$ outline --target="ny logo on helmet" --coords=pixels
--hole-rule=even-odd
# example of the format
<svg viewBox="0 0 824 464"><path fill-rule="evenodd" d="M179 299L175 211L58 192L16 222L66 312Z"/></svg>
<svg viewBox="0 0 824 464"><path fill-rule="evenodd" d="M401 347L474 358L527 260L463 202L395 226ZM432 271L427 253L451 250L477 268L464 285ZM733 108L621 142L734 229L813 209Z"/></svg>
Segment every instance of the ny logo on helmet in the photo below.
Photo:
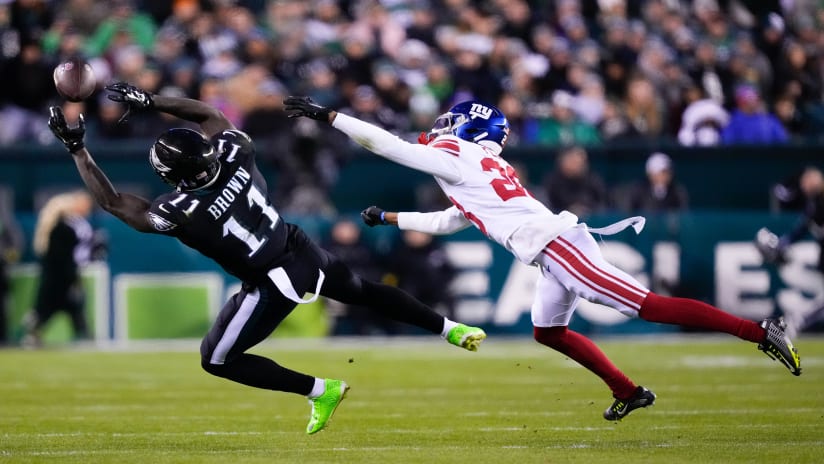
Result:
<svg viewBox="0 0 824 464"><path fill-rule="evenodd" d="M493 113L492 109L477 103L473 103L470 109L469 114L472 119L479 117L483 119L487 120L491 117Z"/></svg>

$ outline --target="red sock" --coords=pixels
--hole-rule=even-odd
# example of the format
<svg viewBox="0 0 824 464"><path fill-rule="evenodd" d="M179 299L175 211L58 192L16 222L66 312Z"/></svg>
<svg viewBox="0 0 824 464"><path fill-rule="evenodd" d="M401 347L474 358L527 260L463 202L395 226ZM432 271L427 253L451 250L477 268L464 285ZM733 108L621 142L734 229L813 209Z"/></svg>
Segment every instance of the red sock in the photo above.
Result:
<svg viewBox="0 0 824 464"><path fill-rule="evenodd" d="M534 327L534 338L540 343L561 352L591 371L601 378L612 391L615 398L624 399L631 398L637 386L614 365L598 347L590 340L584 336L565 327Z"/></svg>
<svg viewBox="0 0 824 464"><path fill-rule="evenodd" d="M679 325L688 327L732 334L742 339L757 343L764 341L766 334L765 330L755 322L743 319L725 312L708 304L693 299L666 297L650 292L642 304L639 314L641 318L647 321Z"/></svg>

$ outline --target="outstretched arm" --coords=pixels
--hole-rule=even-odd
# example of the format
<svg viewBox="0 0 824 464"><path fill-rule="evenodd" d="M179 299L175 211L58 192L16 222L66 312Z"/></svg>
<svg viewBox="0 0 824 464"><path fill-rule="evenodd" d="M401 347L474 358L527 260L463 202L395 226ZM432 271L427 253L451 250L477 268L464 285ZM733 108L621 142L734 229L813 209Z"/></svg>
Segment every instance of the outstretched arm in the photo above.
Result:
<svg viewBox="0 0 824 464"><path fill-rule="evenodd" d="M427 213L411 212L388 212L376 206L371 206L361 212L362 221L371 227L377 225L395 225L404 230L414 230L435 235L442 235L451 234L469 227L471 224L456 207L450 207L445 210Z"/></svg>
<svg viewBox="0 0 824 464"><path fill-rule="evenodd" d="M97 165L87 149L83 148L71 154L82 179L96 201L101 207L133 228L141 232L151 232L155 231L148 218L147 213L151 204L148 200L132 194L118 192L104 173Z"/></svg>
<svg viewBox="0 0 824 464"><path fill-rule="evenodd" d="M203 102L187 98L155 95L132 85L123 82L119 82L106 87L111 93L108 98L115 101L127 104L127 110L121 120L125 120L131 110L138 110L153 109L199 124L204 133L209 137L226 130L232 130L236 129L220 110Z"/></svg>
<svg viewBox="0 0 824 464"><path fill-rule="evenodd" d="M149 201L135 195L118 192L104 173L97 165L85 146L84 142L85 126L82 114L77 127L69 127L60 107L52 106L50 110L49 127L55 135L66 147L72 155L81 178L96 201L102 208L117 217L136 230L143 232L151 232L155 230L151 224L147 215L150 205Z"/></svg>
<svg viewBox="0 0 824 464"><path fill-rule="evenodd" d="M308 97L293 97L285 99L285 109L292 112L288 117L298 117L302 116L329 123L334 127L347 135L355 142L374 153L397 163L438 177L450 183L459 182L462 178L460 173L451 161L439 151L425 145L410 143L379 127L361 120L316 104Z"/></svg>

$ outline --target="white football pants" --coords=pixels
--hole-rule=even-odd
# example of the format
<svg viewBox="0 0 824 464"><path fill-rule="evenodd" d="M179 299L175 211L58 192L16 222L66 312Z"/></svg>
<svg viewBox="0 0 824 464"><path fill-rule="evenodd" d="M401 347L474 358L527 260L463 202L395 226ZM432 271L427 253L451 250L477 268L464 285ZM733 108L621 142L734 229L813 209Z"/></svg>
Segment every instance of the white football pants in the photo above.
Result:
<svg viewBox="0 0 824 464"><path fill-rule="evenodd" d="M596 241L584 225L580 225L563 233L549 244L536 259L536 263L540 266L541 274L538 279L535 298L531 309L532 323L537 327L568 326L580 298L609 306L630 317L637 317L642 303L649 291L634 278L605 260Z"/></svg>

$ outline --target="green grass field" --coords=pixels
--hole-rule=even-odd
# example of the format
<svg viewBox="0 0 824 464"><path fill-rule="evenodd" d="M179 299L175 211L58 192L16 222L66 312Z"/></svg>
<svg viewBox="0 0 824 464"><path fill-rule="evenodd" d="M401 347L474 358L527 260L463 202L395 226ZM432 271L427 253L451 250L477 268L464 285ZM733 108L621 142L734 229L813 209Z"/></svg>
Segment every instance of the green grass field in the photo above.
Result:
<svg viewBox="0 0 824 464"><path fill-rule="evenodd" d="M344 379L353 387L328 429L312 437L304 433L310 407L304 397L250 389L201 372L196 343L130 351L55 350L35 351L0 350L0 462L123 463L569 463L811 463L824 461L824 339L808 337L798 341L804 373L798 378L748 344L729 338L687 337L601 340L600 345L631 378L657 392L656 406L637 411L620 423L607 422L600 416L611 400L608 390L596 377L557 354L528 340L488 340L477 354L459 350L432 336L413 340L277 340L258 347L254 352L275 357L282 364L317 375Z"/></svg>

